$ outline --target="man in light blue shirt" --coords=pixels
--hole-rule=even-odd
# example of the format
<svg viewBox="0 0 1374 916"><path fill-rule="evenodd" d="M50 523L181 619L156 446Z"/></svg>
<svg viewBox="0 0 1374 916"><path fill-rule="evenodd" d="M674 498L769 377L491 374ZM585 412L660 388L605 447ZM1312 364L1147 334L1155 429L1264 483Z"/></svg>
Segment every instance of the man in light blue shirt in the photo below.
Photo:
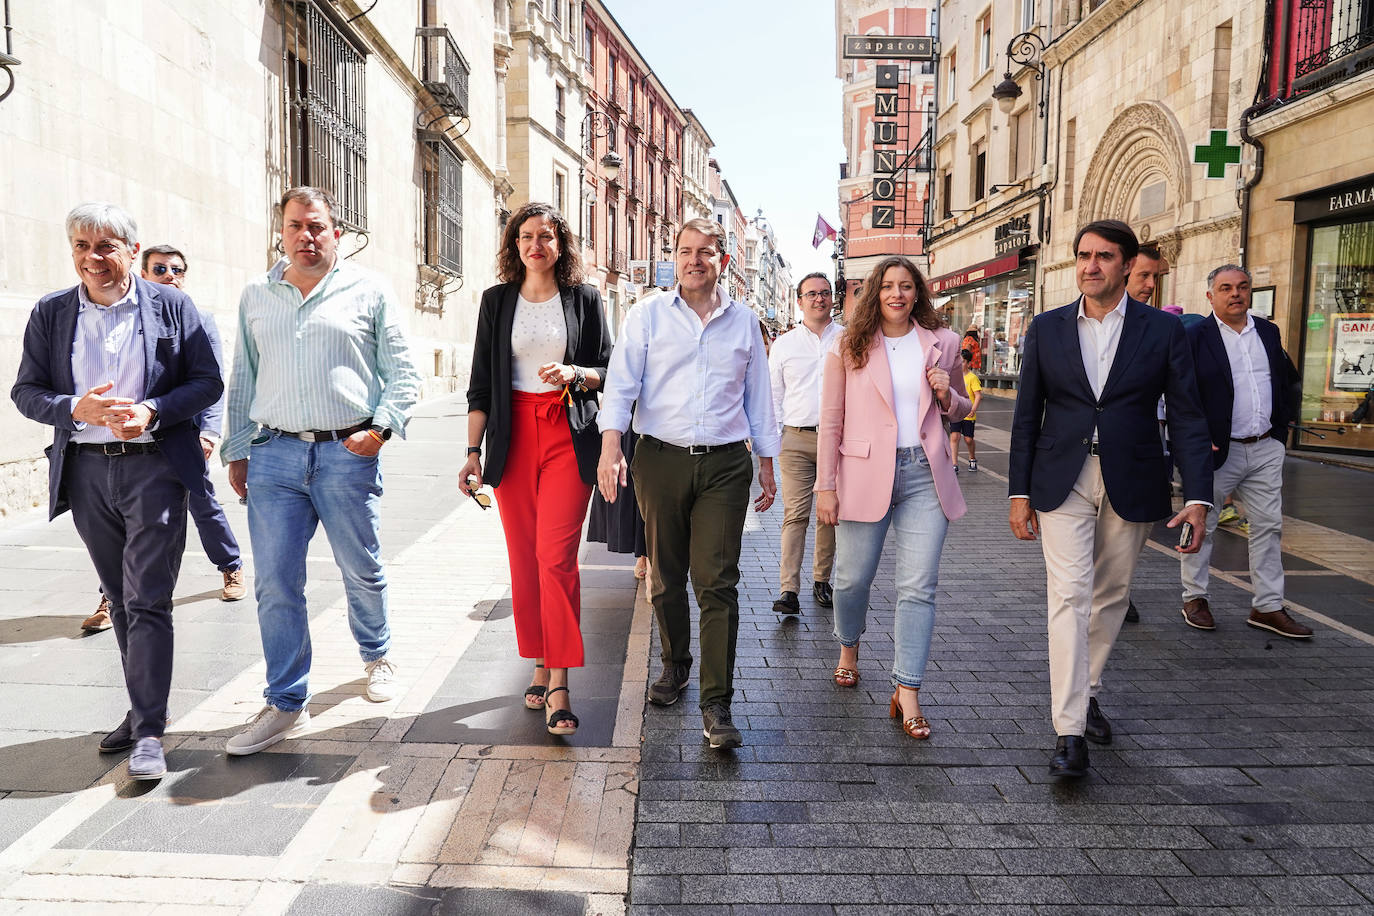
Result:
<svg viewBox="0 0 1374 916"><path fill-rule="evenodd" d="M267 672L266 705L244 731L227 741L230 755L253 754L307 726L311 648L305 593L307 546L318 524L323 524L344 581L350 625L367 673L367 699L388 702L397 696L393 664L386 658L390 640L386 579L380 556L378 529L382 488L378 452L394 432L402 434L420 384L389 290L379 276L339 258L334 198L321 188L301 187L288 190L281 201L283 258L265 276L249 284L240 300L237 352L229 387L226 435L220 449L233 489L246 500L256 568L255 592Z"/></svg>
<svg viewBox="0 0 1374 916"><path fill-rule="evenodd" d="M686 589L689 571L700 609L700 699L705 735L714 749L739 747L743 739L731 720L732 683L739 618L737 589L742 532L749 502L752 464L745 440L752 439L762 493L754 502L757 511L769 509L777 493L772 463L780 448L765 348L754 313L730 299L717 282L729 260L724 229L709 219L691 219L683 225L676 242L677 288L644 299L630 311L610 360L598 422L604 439L597 480L603 496L611 503L628 478L619 439L632 419L640 435L632 465L651 565L650 596L660 628L664 671L648 692L649 701L661 706L674 704L690 681L690 609Z"/></svg>

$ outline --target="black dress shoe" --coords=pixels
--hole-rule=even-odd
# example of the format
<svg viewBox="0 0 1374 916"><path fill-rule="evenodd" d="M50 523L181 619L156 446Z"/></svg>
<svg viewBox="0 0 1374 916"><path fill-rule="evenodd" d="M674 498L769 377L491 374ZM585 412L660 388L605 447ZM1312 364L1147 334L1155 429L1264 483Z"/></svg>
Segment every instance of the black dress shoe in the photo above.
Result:
<svg viewBox="0 0 1374 916"><path fill-rule="evenodd" d="M1140 619L1138 611L1132 600L1128 605L1128 608L1124 618L1125 622L1137 623Z"/></svg>
<svg viewBox="0 0 1374 916"><path fill-rule="evenodd" d="M120 724L99 742L99 753L118 753L131 749L135 743L132 734L131 713L127 713Z"/></svg>
<svg viewBox="0 0 1374 916"><path fill-rule="evenodd" d="M1084 737L1093 743L1105 745L1112 743L1112 728L1110 720L1102 713L1097 702L1096 698L1090 698L1087 714Z"/></svg>
<svg viewBox="0 0 1374 916"><path fill-rule="evenodd" d="M829 608L833 607L833 590L829 582L821 581L815 581L813 587L813 593L815 601L820 607Z"/></svg>
<svg viewBox="0 0 1374 916"><path fill-rule="evenodd" d="M783 614L792 615L799 614L801 610L797 593L792 591L783 591L773 604L773 608L774 612Z"/></svg>
<svg viewBox="0 0 1374 916"><path fill-rule="evenodd" d="M1054 755L1050 763L1050 775L1061 777L1081 777L1086 775L1088 767L1088 754L1084 738L1080 736L1058 736Z"/></svg>

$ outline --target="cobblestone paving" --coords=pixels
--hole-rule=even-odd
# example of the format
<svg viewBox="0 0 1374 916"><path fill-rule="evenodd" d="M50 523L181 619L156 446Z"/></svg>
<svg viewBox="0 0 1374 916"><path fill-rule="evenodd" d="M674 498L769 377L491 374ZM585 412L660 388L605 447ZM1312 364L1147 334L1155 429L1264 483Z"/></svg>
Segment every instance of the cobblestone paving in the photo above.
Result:
<svg viewBox="0 0 1374 916"><path fill-rule="evenodd" d="M1038 545L1014 541L1006 527L1004 435L990 428L980 440L983 472L959 475L971 512L950 530L943 557L936 632L921 702L934 730L929 742L911 741L887 717L893 593L891 556L880 569L856 690L837 689L828 678L838 656L828 613L803 596L800 618L775 616L779 513L752 517L746 532L735 715L747 743L735 753L712 752L702 741L695 684L675 707L647 711L630 898L632 913L983 913L1172 912L1223 909L1248 913L1374 911L1374 646L1322 625L1311 643L1284 640L1244 626L1248 593L1221 582L1212 602L1220 626L1211 634L1187 628L1179 616L1178 561L1157 548L1143 551L1132 591L1143 621L1122 629L1100 699L1117 732L1110 748L1091 747L1091 774L1079 782L1056 782L1046 772L1054 735L1049 725L1043 563Z"/></svg>

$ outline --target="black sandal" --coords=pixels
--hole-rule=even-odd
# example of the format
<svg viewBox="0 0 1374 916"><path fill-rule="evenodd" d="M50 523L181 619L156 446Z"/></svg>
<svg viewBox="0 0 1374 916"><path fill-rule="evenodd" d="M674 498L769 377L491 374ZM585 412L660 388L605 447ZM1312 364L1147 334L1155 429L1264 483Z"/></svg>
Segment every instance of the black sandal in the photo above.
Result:
<svg viewBox="0 0 1374 916"><path fill-rule="evenodd" d="M524 702L527 709L536 710L544 708L546 697L547 687L540 685L532 685L524 692ZM545 666L541 664L536 664L535 668L544 668Z"/></svg>
<svg viewBox="0 0 1374 916"><path fill-rule="evenodd" d="M550 711L550 715L546 721L548 732L554 735L571 735L576 733L579 723L578 717L572 713L570 709L556 709ZM547 692L546 698L559 691L568 692L568 688L563 686L553 688Z"/></svg>

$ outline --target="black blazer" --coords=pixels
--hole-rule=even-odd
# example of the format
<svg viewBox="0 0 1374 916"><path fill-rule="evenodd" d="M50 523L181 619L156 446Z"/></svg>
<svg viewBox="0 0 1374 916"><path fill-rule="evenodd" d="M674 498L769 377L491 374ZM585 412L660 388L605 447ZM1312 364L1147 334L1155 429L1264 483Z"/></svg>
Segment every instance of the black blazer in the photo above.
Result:
<svg viewBox="0 0 1374 916"><path fill-rule="evenodd" d="M1158 399L1165 394L1173 458L1181 470L1186 500L1212 501L1212 468L1207 427L1198 402L1191 349L1179 318L1129 298L1117 350L1100 398L1094 397L1083 364L1077 326L1078 302L1038 315L1031 323L1024 342L1019 388L1014 414L1009 465L1009 495L1028 495L1035 511L1054 511L1068 497L1088 455L1093 428L1097 426L1102 477L1112 508L1128 522L1153 522L1171 513L1169 476L1157 420Z"/></svg>
<svg viewBox="0 0 1374 916"><path fill-rule="evenodd" d="M481 300L467 401L468 409L486 412L483 482L496 486L501 480L508 451L510 434L512 353L510 341L519 287L511 282L487 288ZM587 284L560 290L568 333L564 362L581 367L597 369L604 381L612 347L599 291ZM589 485L596 484L596 472L602 441L597 426L598 399L595 391L573 391L573 402L566 411L581 478Z"/></svg>
<svg viewBox="0 0 1374 916"><path fill-rule="evenodd" d="M1214 467L1220 467L1226 460L1229 451L1234 393L1234 382L1225 345L1215 318L1209 316L1187 328L1186 332L1193 353L1200 398L1212 443L1218 449L1212 453ZM1300 381L1297 371L1282 347L1278 327L1260 316L1254 316L1255 328L1268 357L1272 404L1270 436L1281 442L1286 442L1288 423L1296 418L1297 410L1296 398Z"/></svg>
<svg viewBox="0 0 1374 916"><path fill-rule="evenodd" d="M156 429L151 432L181 482L193 493L204 493L205 460L199 441L197 418L217 401L223 390L220 365L195 305L186 294L168 285L152 284L135 276L145 352L145 398L158 412ZM50 519L69 508L63 478L67 447L75 427L70 408L70 396L76 393L71 359L80 302L76 287L44 296L33 309L26 329L19 371L10 395L22 415L55 428L53 444L49 447Z"/></svg>

